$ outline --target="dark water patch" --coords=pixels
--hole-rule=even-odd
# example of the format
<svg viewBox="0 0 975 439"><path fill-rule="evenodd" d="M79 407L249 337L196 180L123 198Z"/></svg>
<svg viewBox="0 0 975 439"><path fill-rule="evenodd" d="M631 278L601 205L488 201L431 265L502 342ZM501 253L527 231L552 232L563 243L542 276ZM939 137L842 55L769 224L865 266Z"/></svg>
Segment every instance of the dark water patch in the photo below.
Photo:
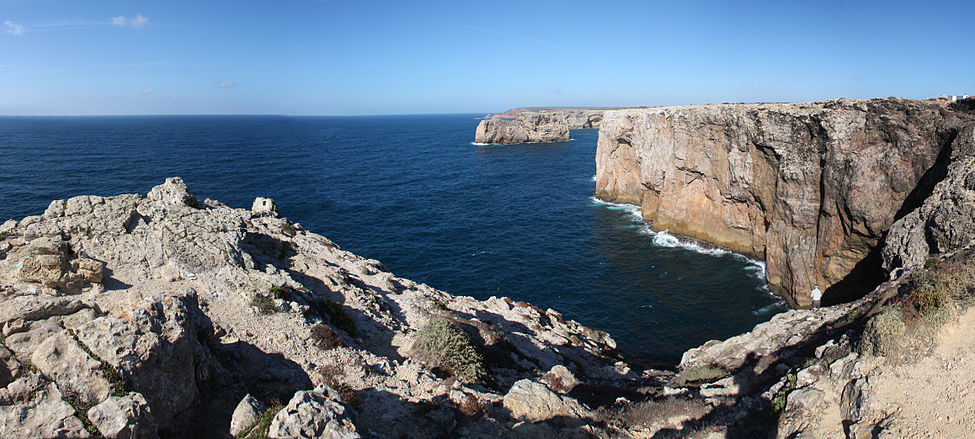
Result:
<svg viewBox="0 0 975 439"><path fill-rule="evenodd" d="M600 203L592 199L596 130L573 131L573 141L550 144L471 146L476 120L473 115L421 116L331 117L21 117L0 119L0 218L17 218L42 212L52 200L83 194L145 193L168 176L181 175L198 198L215 198L234 207L249 207L255 196L274 197L282 214L360 255L381 260L393 273L457 294L477 297L506 296L563 312L566 317L611 333L625 358L639 365L666 365L678 362L682 351L711 339L723 339L746 331L783 309L780 301L769 295L760 264L726 252L681 247L669 235L649 233L630 207Z"/></svg>

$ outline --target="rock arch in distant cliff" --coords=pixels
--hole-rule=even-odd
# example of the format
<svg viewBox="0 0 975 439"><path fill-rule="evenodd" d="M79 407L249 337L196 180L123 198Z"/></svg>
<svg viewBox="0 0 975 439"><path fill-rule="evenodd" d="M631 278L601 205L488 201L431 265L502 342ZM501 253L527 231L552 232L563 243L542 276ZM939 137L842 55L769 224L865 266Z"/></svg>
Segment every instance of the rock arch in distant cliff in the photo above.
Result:
<svg viewBox="0 0 975 439"><path fill-rule="evenodd" d="M806 306L811 302L807 292L816 284L828 288L825 300L842 300L871 289L884 278L879 249L893 222L920 206L944 172L947 153L959 132L975 120L972 114L942 101L892 99L842 100L801 104L735 104L617 110L606 112L600 130L597 151L597 196L609 200L637 204L653 228L704 241L766 260L769 285L795 305Z"/></svg>

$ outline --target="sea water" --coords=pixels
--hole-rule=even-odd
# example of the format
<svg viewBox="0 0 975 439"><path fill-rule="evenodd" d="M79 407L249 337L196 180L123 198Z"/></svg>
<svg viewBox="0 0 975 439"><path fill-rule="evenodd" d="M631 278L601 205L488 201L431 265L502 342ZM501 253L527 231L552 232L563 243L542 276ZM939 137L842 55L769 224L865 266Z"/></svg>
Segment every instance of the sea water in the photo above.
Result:
<svg viewBox="0 0 975 439"><path fill-rule="evenodd" d="M255 196L273 197L284 216L360 255L380 260L395 274L453 293L481 298L504 296L560 311L565 317L612 334L626 360L641 366L667 366L678 362L683 351L711 339L722 339L744 332L786 308L768 292L762 263L731 253L683 243L667 233L654 233L641 222L637 207L602 202L594 197L596 130L572 131L572 141L547 144L473 145L476 115L436 115L341 117L227 116L52 117L0 117L0 221L42 213L51 200L86 194L144 193L170 176L181 176L198 198L213 198L235 207L249 208Z"/></svg>

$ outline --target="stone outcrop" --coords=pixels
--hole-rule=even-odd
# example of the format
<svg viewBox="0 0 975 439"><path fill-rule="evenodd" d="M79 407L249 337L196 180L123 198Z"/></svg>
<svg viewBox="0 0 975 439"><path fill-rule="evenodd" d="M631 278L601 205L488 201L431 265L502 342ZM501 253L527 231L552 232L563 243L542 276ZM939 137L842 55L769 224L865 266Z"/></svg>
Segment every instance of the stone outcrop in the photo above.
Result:
<svg viewBox="0 0 975 439"><path fill-rule="evenodd" d="M975 126L963 130L950 146L949 160L944 167L945 177L933 189L931 195L926 198L921 206L894 223L889 232L882 252L884 268L890 271L899 268L914 268L923 264L930 255L949 253L967 246L975 240Z"/></svg>
<svg viewBox="0 0 975 439"><path fill-rule="evenodd" d="M560 113L565 115L570 129L594 129L598 128L602 121L604 113L614 108L598 108L554 107L556 108L532 107L530 108L514 108L489 116L495 118L513 119L522 114L529 113Z"/></svg>
<svg viewBox="0 0 975 439"><path fill-rule="evenodd" d="M565 141L570 139L568 120L564 113L537 113L531 112L519 114L514 120L509 119L493 118L480 121L476 129L475 138L475 143L496 144L538 143Z"/></svg>
<svg viewBox="0 0 975 439"><path fill-rule="evenodd" d="M469 435L516 438L515 419L501 406L505 394L519 380L537 378L552 368L570 384L623 387L638 376L612 355L616 344L608 335L529 304L496 297L484 301L450 294L392 275L378 262L357 256L279 216L273 200L258 197L249 209L234 209L213 200L197 200L179 178L170 178L143 197L136 194L107 197L83 196L53 201L44 214L2 223L0 241L0 435L7 437L88 437L92 431L107 437L224 437L232 427L238 435L254 426L254 420L274 418L269 437L307 437L331 433L340 437L447 437ZM434 317L450 320L466 332L489 374L484 385L468 385L424 367L410 351L418 332ZM262 410L290 399L287 409L275 414Z"/></svg>
<svg viewBox="0 0 975 439"><path fill-rule="evenodd" d="M807 293L817 284L826 289L825 301L835 300L851 292L866 292L882 280L879 252L883 237L895 221L921 203L928 173L961 130L972 124L972 114L940 101L915 101L892 98L854 101L842 100L803 104L735 104L615 110L607 112L600 129L597 151L597 196L607 200L641 205L643 217L653 228L704 241L766 260L769 285L796 305L807 306L811 301Z"/></svg>

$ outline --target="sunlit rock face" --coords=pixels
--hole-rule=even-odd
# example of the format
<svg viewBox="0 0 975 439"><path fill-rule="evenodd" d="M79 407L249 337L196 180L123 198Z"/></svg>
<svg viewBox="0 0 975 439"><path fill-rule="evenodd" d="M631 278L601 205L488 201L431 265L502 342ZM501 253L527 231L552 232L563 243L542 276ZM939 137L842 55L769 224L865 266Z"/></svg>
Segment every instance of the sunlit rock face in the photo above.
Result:
<svg viewBox="0 0 975 439"><path fill-rule="evenodd" d="M972 123L972 114L943 101L919 101L891 98L779 104L731 104L615 110L606 112L601 125L596 156L597 174L596 191L598 198L641 205L644 219L654 228L711 243L766 260L769 285L797 306L809 306L809 292L815 284L828 289L825 300L835 300L870 289L884 277L878 248L894 221L917 207L930 192L938 162L962 129Z"/></svg>

